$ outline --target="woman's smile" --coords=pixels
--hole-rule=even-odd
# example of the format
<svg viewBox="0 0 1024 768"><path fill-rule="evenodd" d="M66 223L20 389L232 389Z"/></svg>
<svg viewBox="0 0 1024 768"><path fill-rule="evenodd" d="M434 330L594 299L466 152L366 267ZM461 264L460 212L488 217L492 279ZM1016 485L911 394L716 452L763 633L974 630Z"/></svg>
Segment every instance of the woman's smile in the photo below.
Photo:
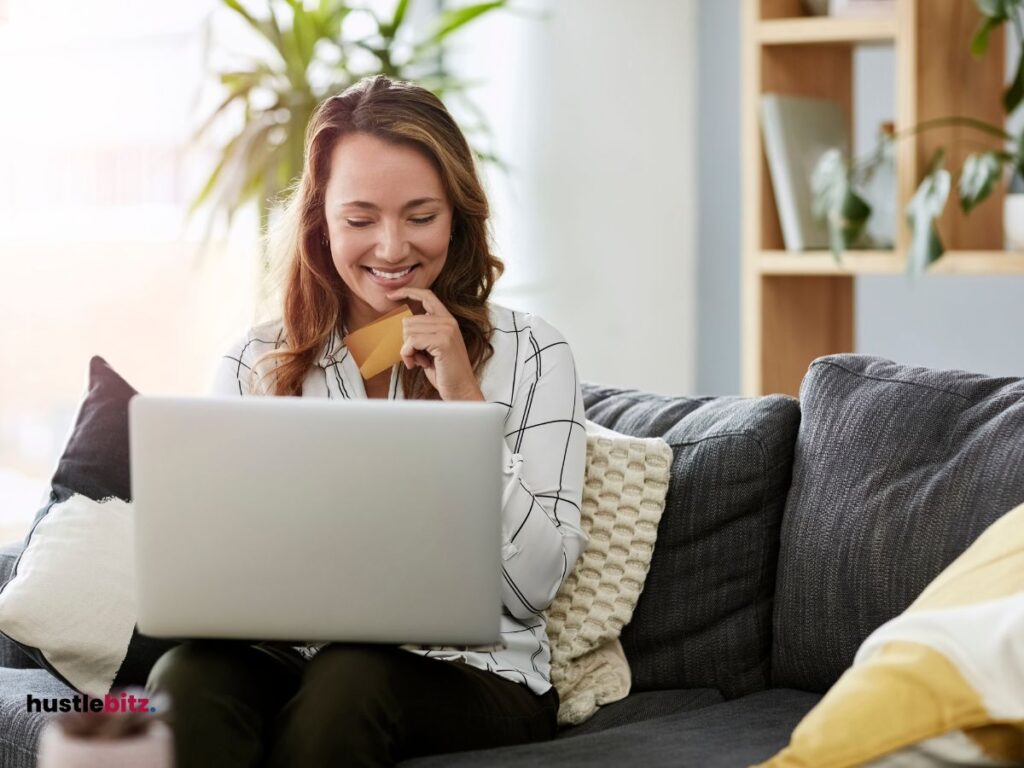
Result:
<svg viewBox="0 0 1024 768"><path fill-rule="evenodd" d="M379 285L386 287L388 290L407 285L413 281L419 264L400 270L380 270L370 267L364 267L364 270L371 280Z"/></svg>

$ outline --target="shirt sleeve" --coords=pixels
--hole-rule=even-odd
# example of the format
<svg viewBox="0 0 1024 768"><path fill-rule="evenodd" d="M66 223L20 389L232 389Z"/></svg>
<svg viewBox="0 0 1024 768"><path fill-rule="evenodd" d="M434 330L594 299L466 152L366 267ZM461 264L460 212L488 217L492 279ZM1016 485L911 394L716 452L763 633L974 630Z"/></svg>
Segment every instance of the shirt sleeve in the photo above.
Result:
<svg viewBox="0 0 1024 768"><path fill-rule="evenodd" d="M245 396L251 394L250 383L250 377L251 367L255 358L253 344L255 340L248 334L236 341L215 364L208 391L209 396Z"/></svg>
<svg viewBox="0 0 1024 768"><path fill-rule="evenodd" d="M571 349L558 331L535 316L526 333L529 350L522 380L516 383L513 407L509 413L503 445L502 554L502 597L505 608L516 618L525 619L546 610L589 540L579 524L586 453L586 439L582 395Z"/></svg>

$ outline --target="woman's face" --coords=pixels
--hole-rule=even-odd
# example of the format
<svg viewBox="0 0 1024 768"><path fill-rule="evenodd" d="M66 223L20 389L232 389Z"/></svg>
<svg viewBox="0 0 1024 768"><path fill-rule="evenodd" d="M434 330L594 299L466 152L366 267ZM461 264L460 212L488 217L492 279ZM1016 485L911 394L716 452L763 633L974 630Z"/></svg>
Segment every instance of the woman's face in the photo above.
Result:
<svg viewBox="0 0 1024 768"><path fill-rule="evenodd" d="M445 265L452 227L452 210L439 175L428 158L409 146L392 144L365 133L353 133L343 137L332 151L330 175L325 192L325 214L333 262L346 287L346 322L350 331L359 328L398 306L399 302L387 299L385 293L403 286L430 288Z"/></svg>

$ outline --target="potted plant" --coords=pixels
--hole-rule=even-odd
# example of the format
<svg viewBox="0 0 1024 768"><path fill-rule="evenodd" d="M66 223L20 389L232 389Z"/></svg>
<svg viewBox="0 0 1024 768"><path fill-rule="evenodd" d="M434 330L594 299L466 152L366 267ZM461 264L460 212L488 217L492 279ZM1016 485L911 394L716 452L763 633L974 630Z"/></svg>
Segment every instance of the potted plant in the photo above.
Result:
<svg viewBox="0 0 1024 768"><path fill-rule="evenodd" d="M1015 226L1024 228L1019 208L1024 206L1014 194L1024 188L1024 132L1018 135L1007 132L1004 127L962 116L951 116L926 121L884 137L867 157L848 164L836 149L825 153L819 161L812 177L812 192L816 215L827 220L832 254L838 259L843 251L860 242L873 210L861 193L868 179L888 158L893 142L929 129L945 126L962 126L996 139L999 145L967 155L956 183L958 202L966 214L989 196L995 185L1007 171L1012 179L1006 209L1009 221L1007 229L1010 241L1024 247L1024 233L1015 241ZM918 275L942 256L944 249L935 224L945 207L952 185L951 173L945 168L945 149L938 149L905 212L911 232L907 271ZM970 50L974 56L986 53L991 32L1008 22L1024 45L1024 0L974 0L982 17L971 41ZM1012 114L1024 100L1024 54L1018 57L1014 78L1004 91L1003 105L1006 115Z"/></svg>
<svg viewBox="0 0 1024 768"><path fill-rule="evenodd" d="M490 136L488 124L464 92L474 83L454 77L444 65L443 46L451 35L477 19L506 5L506 0L493 0L436 12L428 21L426 32L415 40L405 33L410 0L397 0L391 14L382 18L368 8L340 0L261 0L262 12L253 11L238 0L221 0L224 6L248 25L264 44L265 55L219 73L219 82L228 90L225 98L199 126L192 138L199 141L238 104L244 109L244 120L220 151L217 161L190 207L189 216L205 207L211 210L203 242L207 241L219 216L229 227L237 210L250 201L257 202L261 234L265 231L274 205L301 173L306 126L318 102L367 76L378 74L416 82L443 98L454 96L478 118L478 124L467 129L470 136ZM346 21L359 15L369 32L357 36L350 33ZM501 164L493 154L476 146L474 150L479 158ZM263 257L264 274L270 268Z"/></svg>

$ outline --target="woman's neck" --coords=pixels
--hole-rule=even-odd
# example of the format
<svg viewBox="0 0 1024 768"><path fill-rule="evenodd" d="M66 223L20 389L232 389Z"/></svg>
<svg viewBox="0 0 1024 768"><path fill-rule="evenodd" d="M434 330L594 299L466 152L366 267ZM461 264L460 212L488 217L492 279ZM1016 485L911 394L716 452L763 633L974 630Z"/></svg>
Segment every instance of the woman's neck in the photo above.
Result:
<svg viewBox="0 0 1024 768"><path fill-rule="evenodd" d="M386 399L388 396L388 391L390 383L391 370L390 368L368 380L364 380L364 388L368 398L375 398Z"/></svg>
<svg viewBox="0 0 1024 768"><path fill-rule="evenodd" d="M372 306L359 299L346 294L343 298L343 308L342 319L345 327L350 333L371 323L381 314Z"/></svg>

